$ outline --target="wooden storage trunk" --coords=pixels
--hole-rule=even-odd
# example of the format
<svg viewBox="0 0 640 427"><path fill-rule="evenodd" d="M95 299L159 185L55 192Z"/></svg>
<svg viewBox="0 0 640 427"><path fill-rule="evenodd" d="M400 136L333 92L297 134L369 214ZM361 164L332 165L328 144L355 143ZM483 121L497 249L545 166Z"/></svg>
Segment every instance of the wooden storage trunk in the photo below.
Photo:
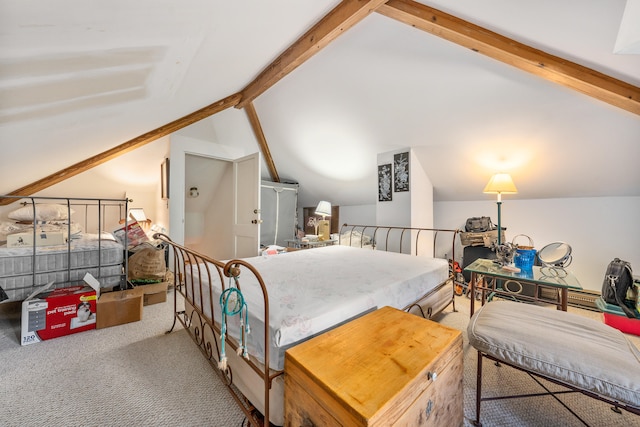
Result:
<svg viewBox="0 0 640 427"><path fill-rule="evenodd" d="M457 330L390 307L384 307L287 350L285 358L285 426L461 426L463 421L463 390L462 333Z"/></svg>

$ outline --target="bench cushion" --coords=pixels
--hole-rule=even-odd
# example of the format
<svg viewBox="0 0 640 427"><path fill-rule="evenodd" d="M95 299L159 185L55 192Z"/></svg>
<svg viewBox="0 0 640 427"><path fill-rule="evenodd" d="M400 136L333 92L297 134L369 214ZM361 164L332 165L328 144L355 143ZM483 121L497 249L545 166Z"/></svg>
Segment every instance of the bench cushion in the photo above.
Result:
<svg viewBox="0 0 640 427"><path fill-rule="evenodd" d="M640 409L640 352L626 336L618 330L592 319L574 314L538 306L509 301L495 301L483 305L470 319L467 331L470 344L478 350L514 366L533 372Z"/></svg>

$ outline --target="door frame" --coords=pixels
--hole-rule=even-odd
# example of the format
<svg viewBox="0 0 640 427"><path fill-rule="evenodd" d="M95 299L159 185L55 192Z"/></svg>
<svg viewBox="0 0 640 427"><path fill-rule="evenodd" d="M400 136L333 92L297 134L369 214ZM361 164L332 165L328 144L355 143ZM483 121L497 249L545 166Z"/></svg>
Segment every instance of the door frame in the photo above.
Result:
<svg viewBox="0 0 640 427"><path fill-rule="evenodd" d="M171 135L170 140L170 155L171 179L169 183L169 191L170 197L167 202L169 211L169 234L172 240L177 243L183 245L185 237L185 202L186 198L185 179L186 174L185 167L187 154L216 158L222 160L233 161L247 155L242 149L193 138L182 135Z"/></svg>

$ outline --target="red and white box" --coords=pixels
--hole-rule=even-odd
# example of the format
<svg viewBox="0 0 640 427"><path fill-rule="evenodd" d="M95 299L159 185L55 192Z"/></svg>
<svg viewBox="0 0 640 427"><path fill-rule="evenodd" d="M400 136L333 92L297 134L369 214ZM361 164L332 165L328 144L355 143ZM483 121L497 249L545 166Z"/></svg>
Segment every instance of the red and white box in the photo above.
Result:
<svg viewBox="0 0 640 427"><path fill-rule="evenodd" d="M94 279L90 286L82 285L58 289L49 289L52 283L44 286L32 293L22 304L21 335L21 345L27 345L96 328L96 302L99 295L99 283Z"/></svg>

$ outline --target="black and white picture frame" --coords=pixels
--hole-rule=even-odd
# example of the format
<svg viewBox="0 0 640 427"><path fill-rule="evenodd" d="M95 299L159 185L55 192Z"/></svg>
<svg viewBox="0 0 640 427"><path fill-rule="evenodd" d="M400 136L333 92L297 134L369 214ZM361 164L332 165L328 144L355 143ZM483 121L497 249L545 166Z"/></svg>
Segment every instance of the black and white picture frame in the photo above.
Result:
<svg viewBox="0 0 640 427"><path fill-rule="evenodd" d="M394 169L394 192L402 192L409 191L409 152L405 152L403 153L398 153L394 155L394 161L393 165Z"/></svg>
<svg viewBox="0 0 640 427"><path fill-rule="evenodd" d="M383 165L378 165L378 201L392 201L392 164L385 164Z"/></svg>
<svg viewBox="0 0 640 427"><path fill-rule="evenodd" d="M165 158L161 166L161 199L165 200L169 199L169 194L170 172L170 165L169 158Z"/></svg>

